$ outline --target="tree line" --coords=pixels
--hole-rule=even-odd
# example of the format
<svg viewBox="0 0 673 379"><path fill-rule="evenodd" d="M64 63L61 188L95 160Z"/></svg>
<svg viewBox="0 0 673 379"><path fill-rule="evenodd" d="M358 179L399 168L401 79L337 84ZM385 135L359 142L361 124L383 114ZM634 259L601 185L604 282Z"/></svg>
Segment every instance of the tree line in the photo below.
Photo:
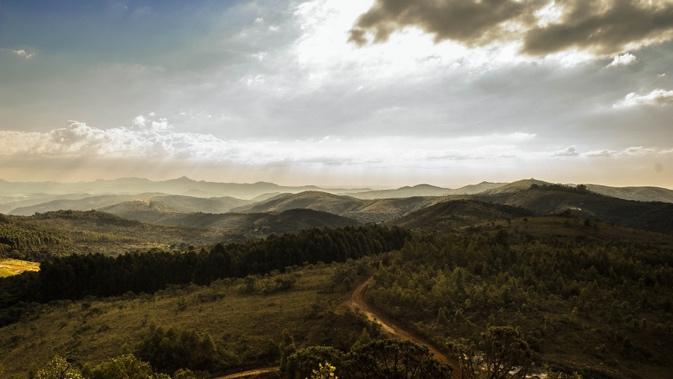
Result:
<svg viewBox="0 0 673 379"><path fill-rule="evenodd" d="M154 252L133 253L112 257L99 254L75 255L56 257L42 264L40 272L24 274L0 280L0 308L5 308L19 302L45 302L62 299L75 299L91 296L102 297L120 295L128 292L141 293L151 293L171 285L192 283L205 285L217 279L267 273L276 270L283 270L287 267L320 262L339 262L398 249L402 247L410 235L400 228L374 225L357 227L348 227L336 229L313 229L291 234L277 236L273 235L263 239L231 244L218 244L211 248L182 253ZM7 317L7 308L0 318Z"/></svg>

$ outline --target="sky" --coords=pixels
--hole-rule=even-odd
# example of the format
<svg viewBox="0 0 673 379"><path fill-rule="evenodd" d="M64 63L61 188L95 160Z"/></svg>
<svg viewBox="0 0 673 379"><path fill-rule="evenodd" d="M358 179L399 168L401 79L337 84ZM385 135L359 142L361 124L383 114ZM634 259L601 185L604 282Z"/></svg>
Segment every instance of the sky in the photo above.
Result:
<svg viewBox="0 0 673 379"><path fill-rule="evenodd" d="M161 180L185 175L196 179L232 182L270 181L285 184L386 187L425 183L453 187L484 181L507 181L533 177L554 182L673 186L673 0L271 0L231 1L65 0L58 1L0 0L0 179L75 181L135 176Z"/></svg>

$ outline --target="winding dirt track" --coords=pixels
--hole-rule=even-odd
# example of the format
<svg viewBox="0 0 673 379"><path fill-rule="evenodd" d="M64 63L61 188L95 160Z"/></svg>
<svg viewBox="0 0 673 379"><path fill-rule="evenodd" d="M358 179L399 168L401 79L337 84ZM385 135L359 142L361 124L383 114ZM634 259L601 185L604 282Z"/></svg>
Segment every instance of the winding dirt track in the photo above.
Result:
<svg viewBox="0 0 673 379"><path fill-rule="evenodd" d="M368 320L377 324L381 327L383 331L391 335L427 348L434 358L440 362L455 368L455 361L451 359L443 353L433 344L422 337L410 331L404 329L393 321L377 312L365 302L364 295L369 286L373 283L373 277L370 277L369 279L357 287L346 304L349 308L364 315Z"/></svg>
<svg viewBox="0 0 673 379"><path fill-rule="evenodd" d="M393 321L377 312L366 303L364 296L367 290L374 282L373 277L370 277L353 291L350 298L343 304L348 308L363 315L370 321L379 325L383 331L392 336L426 347L436 360L455 368L457 363L444 354L433 344L422 337L401 327ZM213 379L224 379L253 378L262 375L279 371L279 367L267 367L243 371L215 378ZM456 378L457 370L454 370L454 378Z"/></svg>

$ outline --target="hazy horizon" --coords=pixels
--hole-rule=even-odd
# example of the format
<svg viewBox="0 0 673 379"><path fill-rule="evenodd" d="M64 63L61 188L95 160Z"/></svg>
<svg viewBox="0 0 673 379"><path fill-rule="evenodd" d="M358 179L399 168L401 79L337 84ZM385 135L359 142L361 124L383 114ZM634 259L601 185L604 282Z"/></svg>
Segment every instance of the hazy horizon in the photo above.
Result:
<svg viewBox="0 0 673 379"><path fill-rule="evenodd" d="M161 180L183 176L218 182L272 182L281 184L388 188L424 183L453 188L484 181L505 182L532 177L558 183L595 183L617 186L657 186L673 188L673 71L673 1L580 1L418 2L319 0L193 2L128 0L50 2L0 1L0 178L12 181L85 181L123 177L144 177Z"/></svg>
<svg viewBox="0 0 673 379"><path fill-rule="evenodd" d="M66 184L82 184L93 183L102 181L143 180L154 182L159 182L172 181L184 179L196 182L203 182L223 184L242 184L249 185L265 183L286 187L316 187L322 190L340 189L343 190L385 190L428 185L430 186L449 189L457 189L468 186L486 183L497 184L504 184L528 180L533 180L545 182L553 184L570 185L580 185L584 184L599 185L619 188L622 187L656 187L673 190L673 188L662 186L655 186L645 185L631 186L625 185L621 186L595 182L559 182L542 178L533 177L527 178L519 178L512 180L505 181L483 180L476 182L468 182L451 185L447 185L439 183L420 182L406 183L399 185L386 186L382 185L357 186L355 185L324 185L319 183L303 182L292 183L263 180L245 182L237 181L223 181L195 178L187 176L159 178L135 177L100 178L85 180L68 181L50 180L27 180L25 181L0 179L0 181L4 181L10 183L43 183Z"/></svg>

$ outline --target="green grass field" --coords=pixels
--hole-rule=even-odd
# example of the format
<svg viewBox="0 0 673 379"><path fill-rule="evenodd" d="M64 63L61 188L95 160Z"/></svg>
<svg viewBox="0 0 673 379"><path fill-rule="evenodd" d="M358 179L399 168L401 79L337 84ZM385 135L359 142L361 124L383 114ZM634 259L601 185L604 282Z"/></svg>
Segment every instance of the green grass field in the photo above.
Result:
<svg viewBox="0 0 673 379"><path fill-rule="evenodd" d="M347 286L339 286L339 290L332 290L334 273L345 264L311 266L292 272L297 280L291 289L269 294L244 293L245 279L219 281L205 287L191 286L169 289L153 294L94 300L54 302L40 307L33 316L0 329L1 366L5 369L3 378L26 378L29 371L44 364L57 353L79 363L94 362L132 351L152 325L194 330L211 335L218 345L225 347L237 360L231 367L244 367L264 362L263 353L271 349L280 340L283 330L288 330L299 345L311 344L324 342L324 338L333 338L335 325L339 324L341 334L357 338L363 325L357 324L350 328L350 324L331 311L342 313L341 306L351 288Z"/></svg>
<svg viewBox="0 0 673 379"><path fill-rule="evenodd" d="M16 275L26 271L39 271L40 267L40 263L28 261L16 259L0 259L0 277L6 277Z"/></svg>

